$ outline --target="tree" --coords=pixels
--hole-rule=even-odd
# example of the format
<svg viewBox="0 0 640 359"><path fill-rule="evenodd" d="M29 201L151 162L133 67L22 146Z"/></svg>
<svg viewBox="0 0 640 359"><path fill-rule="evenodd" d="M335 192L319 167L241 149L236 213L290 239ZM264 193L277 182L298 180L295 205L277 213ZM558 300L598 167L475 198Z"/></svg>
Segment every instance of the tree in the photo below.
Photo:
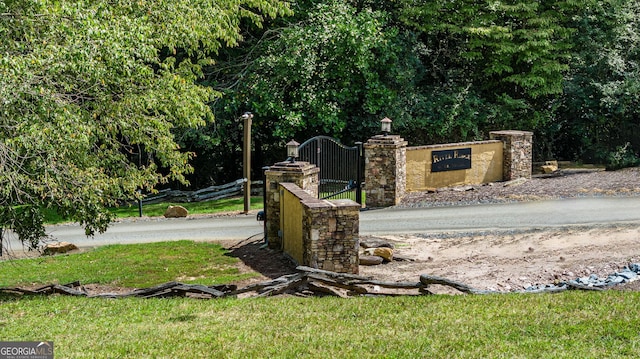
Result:
<svg viewBox="0 0 640 359"><path fill-rule="evenodd" d="M173 133L177 130L201 126L214 118L208 104L218 93L197 84L204 66L212 63L211 57L223 46L235 46L241 41L240 28L245 23L261 24L265 19L288 13L285 2L268 0L173 1L26 1L0 0L0 109L0 226L14 230L22 240L33 249L43 236L42 214L44 210L52 210L82 223L88 235L105 230L112 218L104 208L134 197L138 189L153 190L156 185L170 180L185 181L184 175L192 170L189 161L194 154L180 150Z"/></svg>
<svg viewBox="0 0 640 359"><path fill-rule="evenodd" d="M640 9L636 0L609 0L599 2L586 11L574 17L576 32L571 40L575 45L571 69L565 83L564 94L561 99L558 120L552 132L559 152L564 154L569 160L580 159L585 161L608 162L608 157L617 152L617 147L623 148L630 152L626 155L638 157L632 152L640 149L640 51Z"/></svg>
<svg viewBox="0 0 640 359"><path fill-rule="evenodd" d="M435 104L449 104L444 108L457 109L443 117L448 121L438 121L449 127L455 125L461 126L461 134L485 134L490 130L509 128L537 131L542 130L554 123L558 97L563 94L565 77L569 71L572 52L572 35L576 30L571 18L593 5L594 1L510 1L480 2L467 0L459 1L419 1L408 0L402 2L401 18L404 23L421 32L426 51L425 62L432 65L427 71L433 74L428 86L435 88L436 96L426 97L427 105L435 99L442 98ZM544 146L545 136L540 136L536 144ZM441 111L436 105L436 114Z"/></svg>
<svg viewBox="0 0 640 359"><path fill-rule="evenodd" d="M415 44L415 38L395 27L391 13L386 9L378 10L377 3L389 4L389 2L351 1L308 1L296 3L295 16L281 20L256 36L256 41L242 52L227 52L226 67L214 66L209 83L216 88L226 91L228 95L215 102L216 113L225 113L228 118L236 117L244 110L252 110L256 115L255 138L265 144L283 144L294 137L300 140L320 134L340 137L346 143L363 140L379 129L379 120L386 116L394 117L402 112L403 97L415 75L417 58L406 52ZM224 131L216 126L217 131Z"/></svg>

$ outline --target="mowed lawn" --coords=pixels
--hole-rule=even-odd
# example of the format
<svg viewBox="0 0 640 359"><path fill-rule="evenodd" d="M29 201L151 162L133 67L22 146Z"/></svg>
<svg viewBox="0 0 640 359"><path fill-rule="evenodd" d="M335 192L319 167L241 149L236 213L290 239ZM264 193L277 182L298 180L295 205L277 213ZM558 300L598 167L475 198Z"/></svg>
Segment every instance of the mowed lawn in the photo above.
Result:
<svg viewBox="0 0 640 359"><path fill-rule="evenodd" d="M286 297L205 300L183 298L161 299L113 299L52 296L18 297L10 295L0 295L0 338L4 341L54 341L55 358L380 358L605 358L636 357L640 352L640 293L613 291L602 292L571 292L530 295L518 294L484 295L333 298L314 298ZM234 262L239 259L228 256L217 244L181 241L147 245L120 245L78 254L0 262L0 286L10 286L61 283L73 280L114 286L143 287L171 280L208 284L223 284L245 279L248 275L237 272Z"/></svg>

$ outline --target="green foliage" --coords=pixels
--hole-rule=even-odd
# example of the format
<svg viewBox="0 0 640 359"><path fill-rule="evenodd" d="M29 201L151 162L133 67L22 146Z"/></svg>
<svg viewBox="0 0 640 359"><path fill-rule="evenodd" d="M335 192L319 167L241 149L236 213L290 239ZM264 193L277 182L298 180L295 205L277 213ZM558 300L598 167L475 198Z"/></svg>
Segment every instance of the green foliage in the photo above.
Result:
<svg viewBox="0 0 640 359"><path fill-rule="evenodd" d="M218 102L216 108L234 110L242 105L256 113L256 120L261 121L262 127L257 131L270 131L272 140L283 142L293 137L306 138L316 134L341 135L346 142L363 139L357 134L370 133L373 128L378 128L380 117L395 102L402 83L412 77L412 73L403 73L405 40L398 30L390 25L389 14L369 8L358 9L349 2L340 1L316 2L305 13L299 13L294 20L264 34L265 39L251 49L255 55L247 66L245 73L231 97ZM224 77L213 81L212 86L220 86L226 83Z"/></svg>
<svg viewBox="0 0 640 359"><path fill-rule="evenodd" d="M185 181L185 177L192 169L188 162L194 154L181 150L174 135L175 131L201 126L214 118L208 104L220 94L195 82L203 76L202 67L213 63L210 56L224 46L235 46L241 40L240 27L244 21L260 25L264 18L287 13L284 2L257 0L203 2L179 1L93 1L18 1L0 2L0 114L0 226L15 229L28 244L35 245L41 233L41 208L47 208L83 223L88 234L105 230L112 217L104 208L124 198L134 198L137 189L152 190L157 184L169 181Z"/></svg>
<svg viewBox="0 0 640 359"><path fill-rule="evenodd" d="M565 94L561 97L555 131L552 136L556 138L558 151L571 159L579 158L585 161L604 161L608 152L616 152L616 147L623 146L629 141L634 148L640 148L640 71L638 65L640 61L640 10L636 1L624 0L609 0L600 2L574 17L575 26L578 30L571 39L575 45L571 72L566 81Z"/></svg>
<svg viewBox="0 0 640 359"><path fill-rule="evenodd" d="M615 170L628 167L632 167L640 165L640 156L634 152L629 143L627 142L625 145L616 147L616 150L609 153L608 154L604 162L606 166L607 170Z"/></svg>
<svg viewBox="0 0 640 359"><path fill-rule="evenodd" d="M447 40L441 41L447 48L441 49L448 58L454 59L456 65L461 67L483 91L492 92L496 95L506 94L514 98L535 98L562 93L563 74L567 71L570 45L569 36L572 30L563 24L568 14L579 6L568 2L547 1L535 2L516 1L510 2L440 1L407 1L402 13L403 20L409 25L425 32L428 36Z"/></svg>
<svg viewBox="0 0 640 359"><path fill-rule="evenodd" d="M83 284L100 284L131 288L148 287L171 281L178 281L186 283L213 284L222 284L244 279L253 275L241 274L236 265L238 259L225 255L226 251L218 244L212 243L185 241L179 241L124 245L109 245L82 253L6 261L0 262L0 286L18 286L38 284L65 283L79 281Z"/></svg>

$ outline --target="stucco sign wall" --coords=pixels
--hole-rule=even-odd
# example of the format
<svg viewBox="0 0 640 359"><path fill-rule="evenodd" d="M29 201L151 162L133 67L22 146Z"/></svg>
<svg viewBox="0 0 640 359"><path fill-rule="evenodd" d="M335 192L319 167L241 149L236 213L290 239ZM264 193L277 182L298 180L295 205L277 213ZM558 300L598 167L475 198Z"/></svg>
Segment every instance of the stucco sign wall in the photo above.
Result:
<svg viewBox="0 0 640 359"><path fill-rule="evenodd" d="M498 140L483 141L449 144L443 144L414 147L407 147L406 156L407 175L406 184L407 191L421 191L436 188L468 184L475 184L499 181L503 180L503 142Z"/></svg>

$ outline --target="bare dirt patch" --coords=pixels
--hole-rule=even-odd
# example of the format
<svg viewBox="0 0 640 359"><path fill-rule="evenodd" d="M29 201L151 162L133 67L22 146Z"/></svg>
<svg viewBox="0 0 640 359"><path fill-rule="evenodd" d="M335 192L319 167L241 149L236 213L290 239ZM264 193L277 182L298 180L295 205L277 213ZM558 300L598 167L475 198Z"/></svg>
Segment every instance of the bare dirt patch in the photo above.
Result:
<svg viewBox="0 0 640 359"><path fill-rule="evenodd" d="M640 228L629 226L612 226L604 228L576 228L548 231L535 231L520 233L466 234L441 235L430 237L402 236L387 237L383 238L395 245L397 255L409 258L414 261L394 261L383 265L367 267L360 266L360 274L390 281L416 281L421 274L435 275L458 281L478 289L505 291L519 291L531 286L557 283L595 274L599 277L604 277L622 269L628 264L640 261Z"/></svg>
<svg viewBox="0 0 640 359"><path fill-rule="evenodd" d="M375 266L360 266L360 275L388 282L418 282L421 274L435 275L466 284L477 289L506 292L521 291L530 286L558 283L594 274L601 278L621 270L630 263L640 262L640 227L628 225L613 225L594 228L576 227L548 231L540 230L512 233L447 233L429 236L391 236L375 237L391 243L395 246L394 254L410 260L395 261ZM295 273L295 266L280 252L264 248L261 242L246 243L231 241L224 243L232 256L239 258L241 271L255 271L260 275L237 284L239 287L258 282L270 280L286 274ZM430 292L440 294L458 294L456 290L447 287L434 285L429 288ZM639 290L638 282L616 287L616 289Z"/></svg>

